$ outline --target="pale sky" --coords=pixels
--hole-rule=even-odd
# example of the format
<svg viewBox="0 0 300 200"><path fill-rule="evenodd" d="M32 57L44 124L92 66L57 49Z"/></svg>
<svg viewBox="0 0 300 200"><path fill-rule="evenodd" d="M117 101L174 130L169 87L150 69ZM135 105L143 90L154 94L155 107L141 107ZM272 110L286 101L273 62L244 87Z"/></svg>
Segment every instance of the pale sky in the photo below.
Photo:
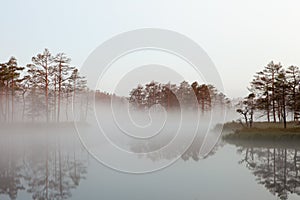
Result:
<svg viewBox="0 0 300 200"><path fill-rule="evenodd" d="M284 66L295 65L300 66L300 2L296 0L254 0L250 1L242 0L185 0L104 0L53 0L49 1L31 0L9 0L1 2L0 21L1 30L0 45L0 62L6 62L10 56L16 56L20 64L24 65L30 62L32 56L48 48L52 53L64 52L72 58L72 64L79 67L83 64L90 53L103 42L120 33L141 28L159 28L172 30L187 36L199 44L206 52L215 64L222 78L226 94L230 97L246 96L247 92L246 88L251 80L254 73L259 70L270 61L281 62Z"/></svg>

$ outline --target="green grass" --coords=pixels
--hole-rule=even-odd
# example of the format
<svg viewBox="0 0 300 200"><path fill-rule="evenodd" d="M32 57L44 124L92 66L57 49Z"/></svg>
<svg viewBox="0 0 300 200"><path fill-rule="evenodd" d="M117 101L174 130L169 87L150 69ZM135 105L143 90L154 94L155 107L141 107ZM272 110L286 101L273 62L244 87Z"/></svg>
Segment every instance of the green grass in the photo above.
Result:
<svg viewBox="0 0 300 200"><path fill-rule="evenodd" d="M283 123L279 123L257 122L253 124L253 127L249 128L242 125L236 122L232 122L224 124L224 130L223 128L224 134L223 139L228 140L238 139L249 140L299 140L300 142L300 126L297 124L293 122L288 122L287 127L288 128L283 128Z"/></svg>

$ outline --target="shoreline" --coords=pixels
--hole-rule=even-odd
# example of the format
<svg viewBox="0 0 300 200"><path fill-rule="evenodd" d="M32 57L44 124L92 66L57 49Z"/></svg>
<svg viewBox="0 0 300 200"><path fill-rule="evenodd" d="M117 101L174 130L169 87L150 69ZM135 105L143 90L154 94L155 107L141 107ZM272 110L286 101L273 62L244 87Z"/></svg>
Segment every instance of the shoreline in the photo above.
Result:
<svg viewBox="0 0 300 200"><path fill-rule="evenodd" d="M238 123L234 122L232 122L224 124L223 134L224 132L224 134L222 138L226 140L234 140L232 139L246 140L295 140L295 139L300 141L300 127L297 123L291 122L289 122L287 128L283 128L281 123L261 122L257 122L253 123L253 127L245 127Z"/></svg>

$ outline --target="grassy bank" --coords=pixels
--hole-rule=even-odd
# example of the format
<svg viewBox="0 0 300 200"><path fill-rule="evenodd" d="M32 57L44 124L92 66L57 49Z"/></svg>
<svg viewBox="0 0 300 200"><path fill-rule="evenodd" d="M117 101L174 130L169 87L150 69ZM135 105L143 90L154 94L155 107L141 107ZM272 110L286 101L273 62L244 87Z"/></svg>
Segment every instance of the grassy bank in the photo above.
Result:
<svg viewBox="0 0 300 200"><path fill-rule="evenodd" d="M277 123L259 122L253 123L253 127L249 128L244 126L243 125L236 122L232 122L224 124L223 132L224 131L223 139L228 139L226 140L233 139L258 140L258 139L263 140L299 140L300 142L300 126L294 122L290 122L287 124L287 128L284 129L282 123Z"/></svg>

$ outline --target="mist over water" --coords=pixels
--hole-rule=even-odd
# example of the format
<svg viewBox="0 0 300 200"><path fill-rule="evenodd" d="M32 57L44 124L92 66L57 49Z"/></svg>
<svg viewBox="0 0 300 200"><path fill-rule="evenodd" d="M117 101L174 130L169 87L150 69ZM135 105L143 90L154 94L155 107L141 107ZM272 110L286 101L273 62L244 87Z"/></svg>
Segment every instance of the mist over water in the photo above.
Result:
<svg viewBox="0 0 300 200"><path fill-rule="evenodd" d="M221 130L214 129L216 124L224 121L225 115L224 110L214 110L213 112L201 113L197 110L180 109L168 110L160 105L153 106L149 109L143 110L139 110L124 101L120 102L112 102L112 104L106 104L95 101L94 109L89 112L87 119L89 126L87 127L77 126L77 132L84 146L98 161L107 166L117 170L133 173L142 173L154 171L168 166L173 163L185 153L194 142L199 146L199 157L205 157L213 148L218 141L221 134ZM162 158L152 162L148 158L158 157Z"/></svg>
<svg viewBox="0 0 300 200"><path fill-rule="evenodd" d="M227 1L160 2L148 1L89 1L11 1L2 1L1 22L0 87L0 200L196 200L233 200L237 199L290 200L300 199L300 81L299 54L299 3L279 1L253 1L249 2ZM36 48L46 44L45 48L38 52ZM232 60L229 55L236 55Z"/></svg>
<svg viewBox="0 0 300 200"><path fill-rule="evenodd" d="M109 199L155 199L154 191L159 191L161 197L176 199L196 199L201 197L220 199L226 197L234 199L242 195L245 199L262 198L272 200L277 196L283 199L295 199L299 197L297 191L298 186L297 182L299 169L297 143L293 144L283 142L275 146L271 143L234 143L230 145L220 138L220 127L215 125L225 120L231 121L235 116L234 111L228 111L225 117L221 108L215 108L206 114L185 110L168 111L163 107L158 105L144 111L137 110L129 106L126 102L111 104L89 101L85 121L79 117L82 109L74 109L74 119L79 119L73 122L49 123L39 122L2 124L0 134L0 199L72 199L79 200L83 198L94 199L104 198ZM137 177L123 172L144 172ZM111 188L122 188L118 193L111 192ZM277 187L273 190L272 182L275 176ZM236 188L224 183L228 179ZM284 180L292 181L296 184L285 184ZM189 184L189 188L184 188L183 183ZM144 173L152 170L159 170L152 173ZM176 189L169 193L169 187ZM210 189L213 184L214 190Z"/></svg>
<svg viewBox="0 0 300 200"><path fill-rule="evenodd" d="M163 197L175 199L192 199L206 197L222 198L223 197L234 198L238 196L247 194L244 198L248 200L255 198L274 199L274 195L282 197L287 196L289 200L300 198L297 194L297 173L299 173L298 148L299 144L282 142L275 145L271 143L255 142L227 144L220 140L210 153L204 154L201 150L203 146L203 138L197 136L189 147L174 164L162 170L153 173L136 176L122 173L106 167L93 158L82 145L73 126L65 124L60 126L35 124L25 127L21 124L14 124L14 126L1 126L0 143L0 199L80 199L84 197L90 199L106 198L111 199L118 199L122 197L128 199L139 199L143 197L148 200L155 198L153 191L159 191ZM141 154L134 156L139 159L127 166L138 165L143 166L140 161L145 165L151 165L151 163L160 163L165 160L172 160L180 155L183 143L178 142L176 147L159 153ZM166 143L169 137L161 137L161 140L142 144L129 140L118 143L135 153L146 152L159 148ZM122 158L113 151L107 151L105 144L99 143L97 147L108 154L112 159L116 155L120 162L128 162L127 158ZM97 130L86 124L77 125L86 130L86 134ZM273 190L272 182L275 178L278 187ZM224 180L229 180L236 188L224 183ZM123 188L117 192L110 192L112 188ZM182 182L189 184L189 188L183 187ZM286 185L284 180L288 180L290 184ZM170 192L171 187L177 189ZM263 181L256 181L256 177ZM171 177L173 183L169 183ZM211 190L211 184L215 189ZM182 193L183 188L186 192ZM276 168L274 173L274 164ZM244 184L240 184L242 180Z"/></svg>

